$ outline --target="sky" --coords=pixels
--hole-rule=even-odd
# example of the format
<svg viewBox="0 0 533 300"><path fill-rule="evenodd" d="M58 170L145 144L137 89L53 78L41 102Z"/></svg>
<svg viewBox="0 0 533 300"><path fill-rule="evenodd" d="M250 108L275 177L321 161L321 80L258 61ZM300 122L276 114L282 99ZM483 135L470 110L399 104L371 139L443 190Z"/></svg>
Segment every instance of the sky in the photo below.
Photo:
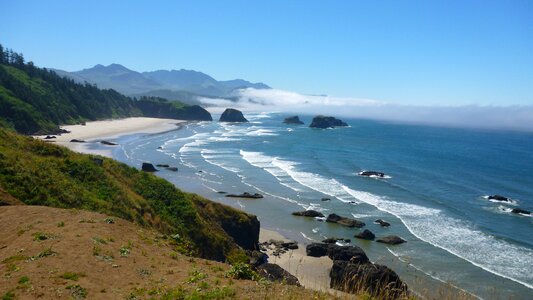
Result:
<svg viewBox="0 0 533 300"><path fill-rule="evenodd" d="M305 94L368 99L402 105L431 106L502 106L533 105L533 1L490 0L400 1L251 1L74 1L56 0L52 1L0 0L0 43L19 52L39 66L74 71L100 64L119 63L138 72L160 69L191 69L201 71L221 80L240 78L256 82L263 82L277 89Z"/></svg>

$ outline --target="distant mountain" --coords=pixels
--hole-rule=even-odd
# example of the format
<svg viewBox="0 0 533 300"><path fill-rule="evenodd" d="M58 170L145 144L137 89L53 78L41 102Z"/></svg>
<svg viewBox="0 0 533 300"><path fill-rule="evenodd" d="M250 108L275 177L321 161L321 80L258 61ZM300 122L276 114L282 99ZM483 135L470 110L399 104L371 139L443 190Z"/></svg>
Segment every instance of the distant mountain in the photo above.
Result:
<svg viewBox="0 0 533 300"><path fill-rule="evenodd" d="M160 70L140 73L129 69L119 64L112 64L108 66L98 65L91 68L73 72L68 72L60 70L54 70L58 75L70 78L77 82L81 83L86 82L95 84L101 88L110 88L127 95L135 96L140 95L159 96L170 93L180 92L187 99L178 99L190 103L195 102L198 96L211 97L229 97L234 90L244 88L269 89L270 87L263 83L252 83L248 81L240 79L222 81L218 81L212 77L204 73L191 70ZM180 93L167 97L173 98Z"/></svg>

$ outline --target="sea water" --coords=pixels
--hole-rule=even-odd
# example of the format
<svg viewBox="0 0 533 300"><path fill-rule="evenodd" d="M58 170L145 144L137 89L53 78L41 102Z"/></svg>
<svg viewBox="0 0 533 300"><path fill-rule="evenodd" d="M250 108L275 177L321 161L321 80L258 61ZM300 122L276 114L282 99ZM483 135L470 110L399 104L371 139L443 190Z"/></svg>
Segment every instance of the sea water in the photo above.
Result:
<svg viewBox="0 0 533 300"><path fill-rule="evenodd" d="M124 136L119 139L120 145L113 153L116 159L137 167L143 162L166 164L179 167L178 173L162 169L157 175L165 178L187 191L199 193L213 200L225 203L257 215L262 227L277 230L286 236L304 243L323 239L332 236L352 239L352 244L362 247L373 261L390 266L413 286L418 275L411 275L410 270L484 298L531 298L533 294L533 217L510 213L516 206L533 212L533 133L481 130L410 125L364 120L345 120L350 127L330 129L313 129L308 127L312 117L300 116L307 125L286 125L281 122L288 115L277 113L245 114L250 122L239 124L212 122L187 123L182 129L161 134ZM363 221L367 224L363 229L352 229L314 219L292 216L291 212L312 209L326 214L333 213ZM405 244L394 246L354 239L354 234L366 228L375 233L377 237L393 234L408 240ZM252 200L228 198L218 192L239 193L246 192L263 194L265 198ZM386 178L370 178L357 175L364 170L374 170L386 173ZM500 194L513 198L511 203L488 201L487 195ZM373 223L377 219L385 219L392 226L385 228Z"/></svg>

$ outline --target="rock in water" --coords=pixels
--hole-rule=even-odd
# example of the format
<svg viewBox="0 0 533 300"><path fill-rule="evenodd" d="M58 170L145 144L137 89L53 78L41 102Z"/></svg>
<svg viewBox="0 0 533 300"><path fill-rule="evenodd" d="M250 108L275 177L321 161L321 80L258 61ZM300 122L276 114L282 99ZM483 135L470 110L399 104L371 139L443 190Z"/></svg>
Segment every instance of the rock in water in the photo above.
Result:
<svg viewBox="0 0 533 300"><path fill-rule="evenodd" d="M293 285L300 286L300 284L297 278L282 268L278 265L269 263L265 263L257 267L257 273L261 276L271 281L282 282L289 285Z"/></svg>
<svg viewBox="0 0 533 300"><path fill-rule="evenodd" d="M99 143L106 145L113 146L119 145L116 143L103 140Z"/></svg>
<svg viewBox="0 0 533 300"><path fill-rule="evenodd" d="M70 141L70 142L75 143L85 143L86 141L78 139L73 139L71 140Z"/></svg>
<svg viewBox="0 0 533 300"><path fill-rule="evenodd" d="M314 217L323 217L325 216L321 213L317 211L311 210L305 210L307 211L294 212L291 214L297 216Z"/></svg>
<svg viewBox="0 0 533 300"><path fill-rule="evenodd" d="M340 260L335 260L330 272L330 287L339 290L351 293L365 292L378 299L400 299L407 295L407 285L401 281L398 275L393 271L387 267L382 265L369 263L358 263Z"/></svg>
<svg viewBox="0 0 533 300"><path fill-rule="evenodd" d="M167 167L166 169L170 171L177 172L178 170L178 168L176 167Z"/></svg>
<svg viewBox="0 0 533 300"><path fill-rule="evenodd" d="M370 240L374 240L375 238L375 236L370 230L366 229L365 230L355 235L354 237L361 239Z"/></svg>
<svg viewBox="0 0 533 300"><path fill-rule="evenodd" d="M286 124L304 124L299 118L298 116L292 116L284 119L283 123Z"/></svg>
<svg viewBox="0 0 533 300"><path fill-rule="evenodd" d="M154 172L159 171L150 163L146 163L146 162L142 164L142 171L149 172Z"/></svg>
<svg viewBox="0 0 533 300"><path fill-rule="evenodd" d="M326 128L343 127L348 126L346 123L340 120L330 116L317 116L313 118L312 122L309 127L316 128Z"/></svg>
<svg viewBox="0 0 533 300"><path fill-rule="evenodd" d="M258 199L263 198L263 195L262 195L258 193L251 194L247 192L242 193L244 194L230 194L226 195L226 197L243 198Z"/></svg>
<svg viewBox="0 0 533 300"><path fill-rule="evenodd" d="M487 198L490 200L502 201L506 202L510 202L510 199L507 197L500 195L491 195Z"/></svg>
<svg viewBox="0 0 533 300"><path fill-rule="evenodd" d="M519 208L513 208L511 212L517 214L521 214L530 215L531 213L532 212Z"/></svg>
<svg viewBox="0 0 533 300"><path fill-rule="evenodd" d="M406 242L405 240L397 236L393 235L389 235L381 238L376 241L378 242L393 245L401 244Z"/></svg>
<svg viewBox="0 0 533 300"><path fill-rule="evenodd" d="M158 164L155 166L160 167L168 168L170 166L167 164Z"/></svg>
<svg viewBox="0 0 533 300"><path fill-rule="evenodd" d="M248 121L243 115L241 111L235 109L229 108L227 108L220 117L219 122L248 122Z"/></svg>
<svg viewBox="0 0 533 300"><path fill-rule="evenodd" d="M354 219L351 219L334 214L331 214L327 216L326 222L336 223L344 226L351 227L355 227L360 228L366 225L365 223Z"/></svg>
<svg viewBox="0 0 533 300"><path fill-rule="evenodd" d="M372 171L363 171L358 174L362 176L373 177L380 177L382 178L386 175L382 172Z"/></svg>
<svg viewBox="0 0 533 300"><path fill-rule="evenodd" d="M391 224L381 219L378 219L373 222L380 225L383 227L389 227L390 225Z"/></svg>

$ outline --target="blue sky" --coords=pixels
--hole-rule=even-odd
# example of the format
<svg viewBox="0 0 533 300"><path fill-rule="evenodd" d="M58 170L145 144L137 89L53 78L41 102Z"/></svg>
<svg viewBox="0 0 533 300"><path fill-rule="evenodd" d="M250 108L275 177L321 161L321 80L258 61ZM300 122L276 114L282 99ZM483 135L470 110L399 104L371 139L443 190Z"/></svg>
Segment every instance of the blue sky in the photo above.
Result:
<svg viewBox="0 0 533 300"><path fill-rule="evenodd" d="M533 104L533 1L289 1L164 1L17 1L2 1L0 13L0 43L22 53L38 65L73 71L99 64L119 63L138 71L185 68L202 71L220 80L242 78L252 81L262 81L276 88L303 93L363 98L412 105L519 105Z"/></svg>

